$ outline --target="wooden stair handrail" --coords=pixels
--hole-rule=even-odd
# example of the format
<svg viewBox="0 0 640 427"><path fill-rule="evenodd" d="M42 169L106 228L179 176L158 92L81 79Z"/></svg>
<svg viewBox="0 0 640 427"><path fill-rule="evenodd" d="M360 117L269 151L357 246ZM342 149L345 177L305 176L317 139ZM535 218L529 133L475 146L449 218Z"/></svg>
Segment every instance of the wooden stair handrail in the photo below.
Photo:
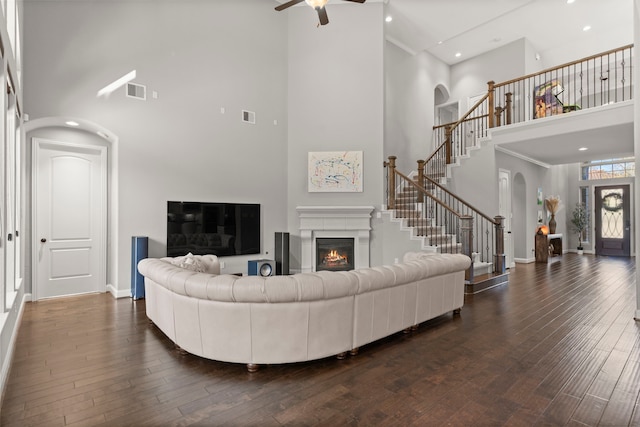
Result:
<svg viewBox="0 0 640 427"><path fill-rule="evenodd" d="M447 130L447 134L450 135L456 127L457 127L462 123L468 120L470 121L476 118L475 118L468 119L471 113L477 109L489 96L489 92L479 100L474 105L470 110L457 121L450 124L442 125L438 126L434 126L433 129L438 129L436 128L449 126L451 127ZM448 143L448 138L435 150L425 161L428 163L434 156L444 145ZM481 118L486 116L479 116L477 118ZM488 115L491 116L491 114Z"/></svg>
<svg viewBox="0 0 640 427"><path fill-rule="evenodd" d="M472 122L470 121L486 118L490 115L488 114L483 114L485 115L481 115L469 118L463 120L462 119L460 124L466 122ZM449 126L453 127L457 122L449 122L449 123L438 125L433 126L434 130Z"/></svg>
<svg viewBox="0 0 640 427"><path fill-rule="evenodd" d="M433 200L452 214L459 218L465 217L466 216L459 213L437 197L433 195L422 186L396 169L394 174L396 174L416 188L419 192Z"/></svg>

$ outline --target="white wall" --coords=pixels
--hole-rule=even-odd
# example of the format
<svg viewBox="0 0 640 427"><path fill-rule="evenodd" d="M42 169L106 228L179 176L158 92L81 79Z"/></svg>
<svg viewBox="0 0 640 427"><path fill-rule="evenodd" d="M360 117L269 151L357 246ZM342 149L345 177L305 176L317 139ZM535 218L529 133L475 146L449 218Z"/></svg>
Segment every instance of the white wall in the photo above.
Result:
<svg viewBox="0 0 640 427"><path fill-rule="evenodd" d="M426 51L413 55L387 41L385 45L385 133L384 152L385 160L391 155L397 156L397 168L405 174L417 169L417 160L425 158L433 152L433 128L435 116L434 88L440 85L449 88L449 67Z"/></svg>
<svg viewBox="0 0 640 427"><path fill-rule="evenodd" d="M621 15L615 10L616 16L596 17L606 22L615 22L618 24L608 32L606 37L596 36L595 34L585 33L578 28L574 31L573 38L564 40L551 49L540 51L541 59L544 69L549 68L603 52L633 43L633 31L632 4L633 0L615 0L616 3L625 3L629 6L628 13ZM596 27L598 24L597 19L594 21L584 23Z"/></svg>
<svg viewBox="0 0 640 427"><path fill-rule="evenodd" d="M326 7L331 24L317 28L314 12L307 7L288 8L288 82L287 86L288 130L288 179L287 183L288 205L288 225L291 235L291 269L300 269L299 222L295 206L337 205L342 206L374 206L378 209L382 203L384 178L383 161L384 98L383 61L384 36L383 31L383 7L382 3L360 4L337 4ZM349 193L308 193L308 153L317 151L363 151L363 192ZM381 243L374 230L372 234L370 259L372 264L380 263Z"/></svg>
<svg viewBox="0 0 640 427"><path fill-rule="evenodd" d="M149 235L151 256L165 255L167 200L262 203L262 251L272 253L274 232L286 229L287 144L287 16L274 11L272 3L259 0L167 1L149 2L28 2L24 4L25 90L24 110L34 119L49 116L70 116L86 119L106 127L119 137L119 240L118 255L119 273L114 285L122 291L130 287L129 255L131 235ZM125 98L123 88L107 98L96 98L96 91L133 69L137 69L136 83L147 85L148 101ZM246 271L247 257L231 257L226 260L226 272ZM256 111L257 125L241 124L241 109ZM152 90L157 92L158 99L151 98Z"/></svg>
<svg viewBox="0 0 640 427"><path fill-rule="evenodd" d="M459 63L451 67L451 98L462 100L466 106L468 97L486 93L488 88L487 82L492 81L499 83L525 75L527 66L525 59L530 45L523 38L502 47ZM466 110L460 113L465 114Z"/></svg>

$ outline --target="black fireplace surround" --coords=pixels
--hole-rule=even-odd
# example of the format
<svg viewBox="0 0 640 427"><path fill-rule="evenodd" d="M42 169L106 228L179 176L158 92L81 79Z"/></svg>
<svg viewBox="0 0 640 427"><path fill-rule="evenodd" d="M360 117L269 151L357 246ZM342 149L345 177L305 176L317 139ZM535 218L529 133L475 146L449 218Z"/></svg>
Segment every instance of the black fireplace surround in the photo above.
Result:
<svg viewBox="0 0 640 427"><path fill-rule="evenodd" d="M354 254L354 246L355 242L354 238L315 238L316 252L316 271L326 270L333 271L348 271L355 269Z"/></svg>

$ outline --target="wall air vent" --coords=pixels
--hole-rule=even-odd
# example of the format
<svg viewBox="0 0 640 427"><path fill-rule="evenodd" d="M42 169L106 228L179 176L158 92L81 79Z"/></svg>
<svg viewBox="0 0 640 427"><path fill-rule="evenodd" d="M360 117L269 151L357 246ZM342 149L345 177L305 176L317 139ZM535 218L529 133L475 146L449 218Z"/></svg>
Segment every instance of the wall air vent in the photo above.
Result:
<svg viewBox="0 0 640 427"><path fill-rule="evenodd" d="M256 122L255 112L244 110L242 110L242 121L246 123L255 124Z"/></svg>
<svg viewBox="0 0 640 427"><path fill-rule="evenodd" d="M142 100L146 100L146 86L132 83L127 83L126 88L126 96L132 98Z"/></svg>

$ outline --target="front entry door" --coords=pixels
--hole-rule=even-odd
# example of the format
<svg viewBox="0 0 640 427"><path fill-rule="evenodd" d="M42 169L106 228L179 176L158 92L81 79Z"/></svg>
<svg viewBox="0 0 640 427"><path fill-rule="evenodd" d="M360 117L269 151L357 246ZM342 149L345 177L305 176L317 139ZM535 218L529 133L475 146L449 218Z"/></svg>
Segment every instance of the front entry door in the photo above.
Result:
<svg viewBox="0 0 640 427"><path fill-rule="evenodd" d="M610 256L630 256L630 185L622 185L618 186L595 187L595 232L596 236L595 243L595 251L597 255Z"/></svg>
<svg viewBox="0 0 640 427"><path fill-rule="evenodd" d="M34 139L34 145L35 223L34 232L35 270L34 291L35 299L39 299L86 293L106 291L106 267L105 263L106 221L106 147L68 144L38 139Z"/></svg>

